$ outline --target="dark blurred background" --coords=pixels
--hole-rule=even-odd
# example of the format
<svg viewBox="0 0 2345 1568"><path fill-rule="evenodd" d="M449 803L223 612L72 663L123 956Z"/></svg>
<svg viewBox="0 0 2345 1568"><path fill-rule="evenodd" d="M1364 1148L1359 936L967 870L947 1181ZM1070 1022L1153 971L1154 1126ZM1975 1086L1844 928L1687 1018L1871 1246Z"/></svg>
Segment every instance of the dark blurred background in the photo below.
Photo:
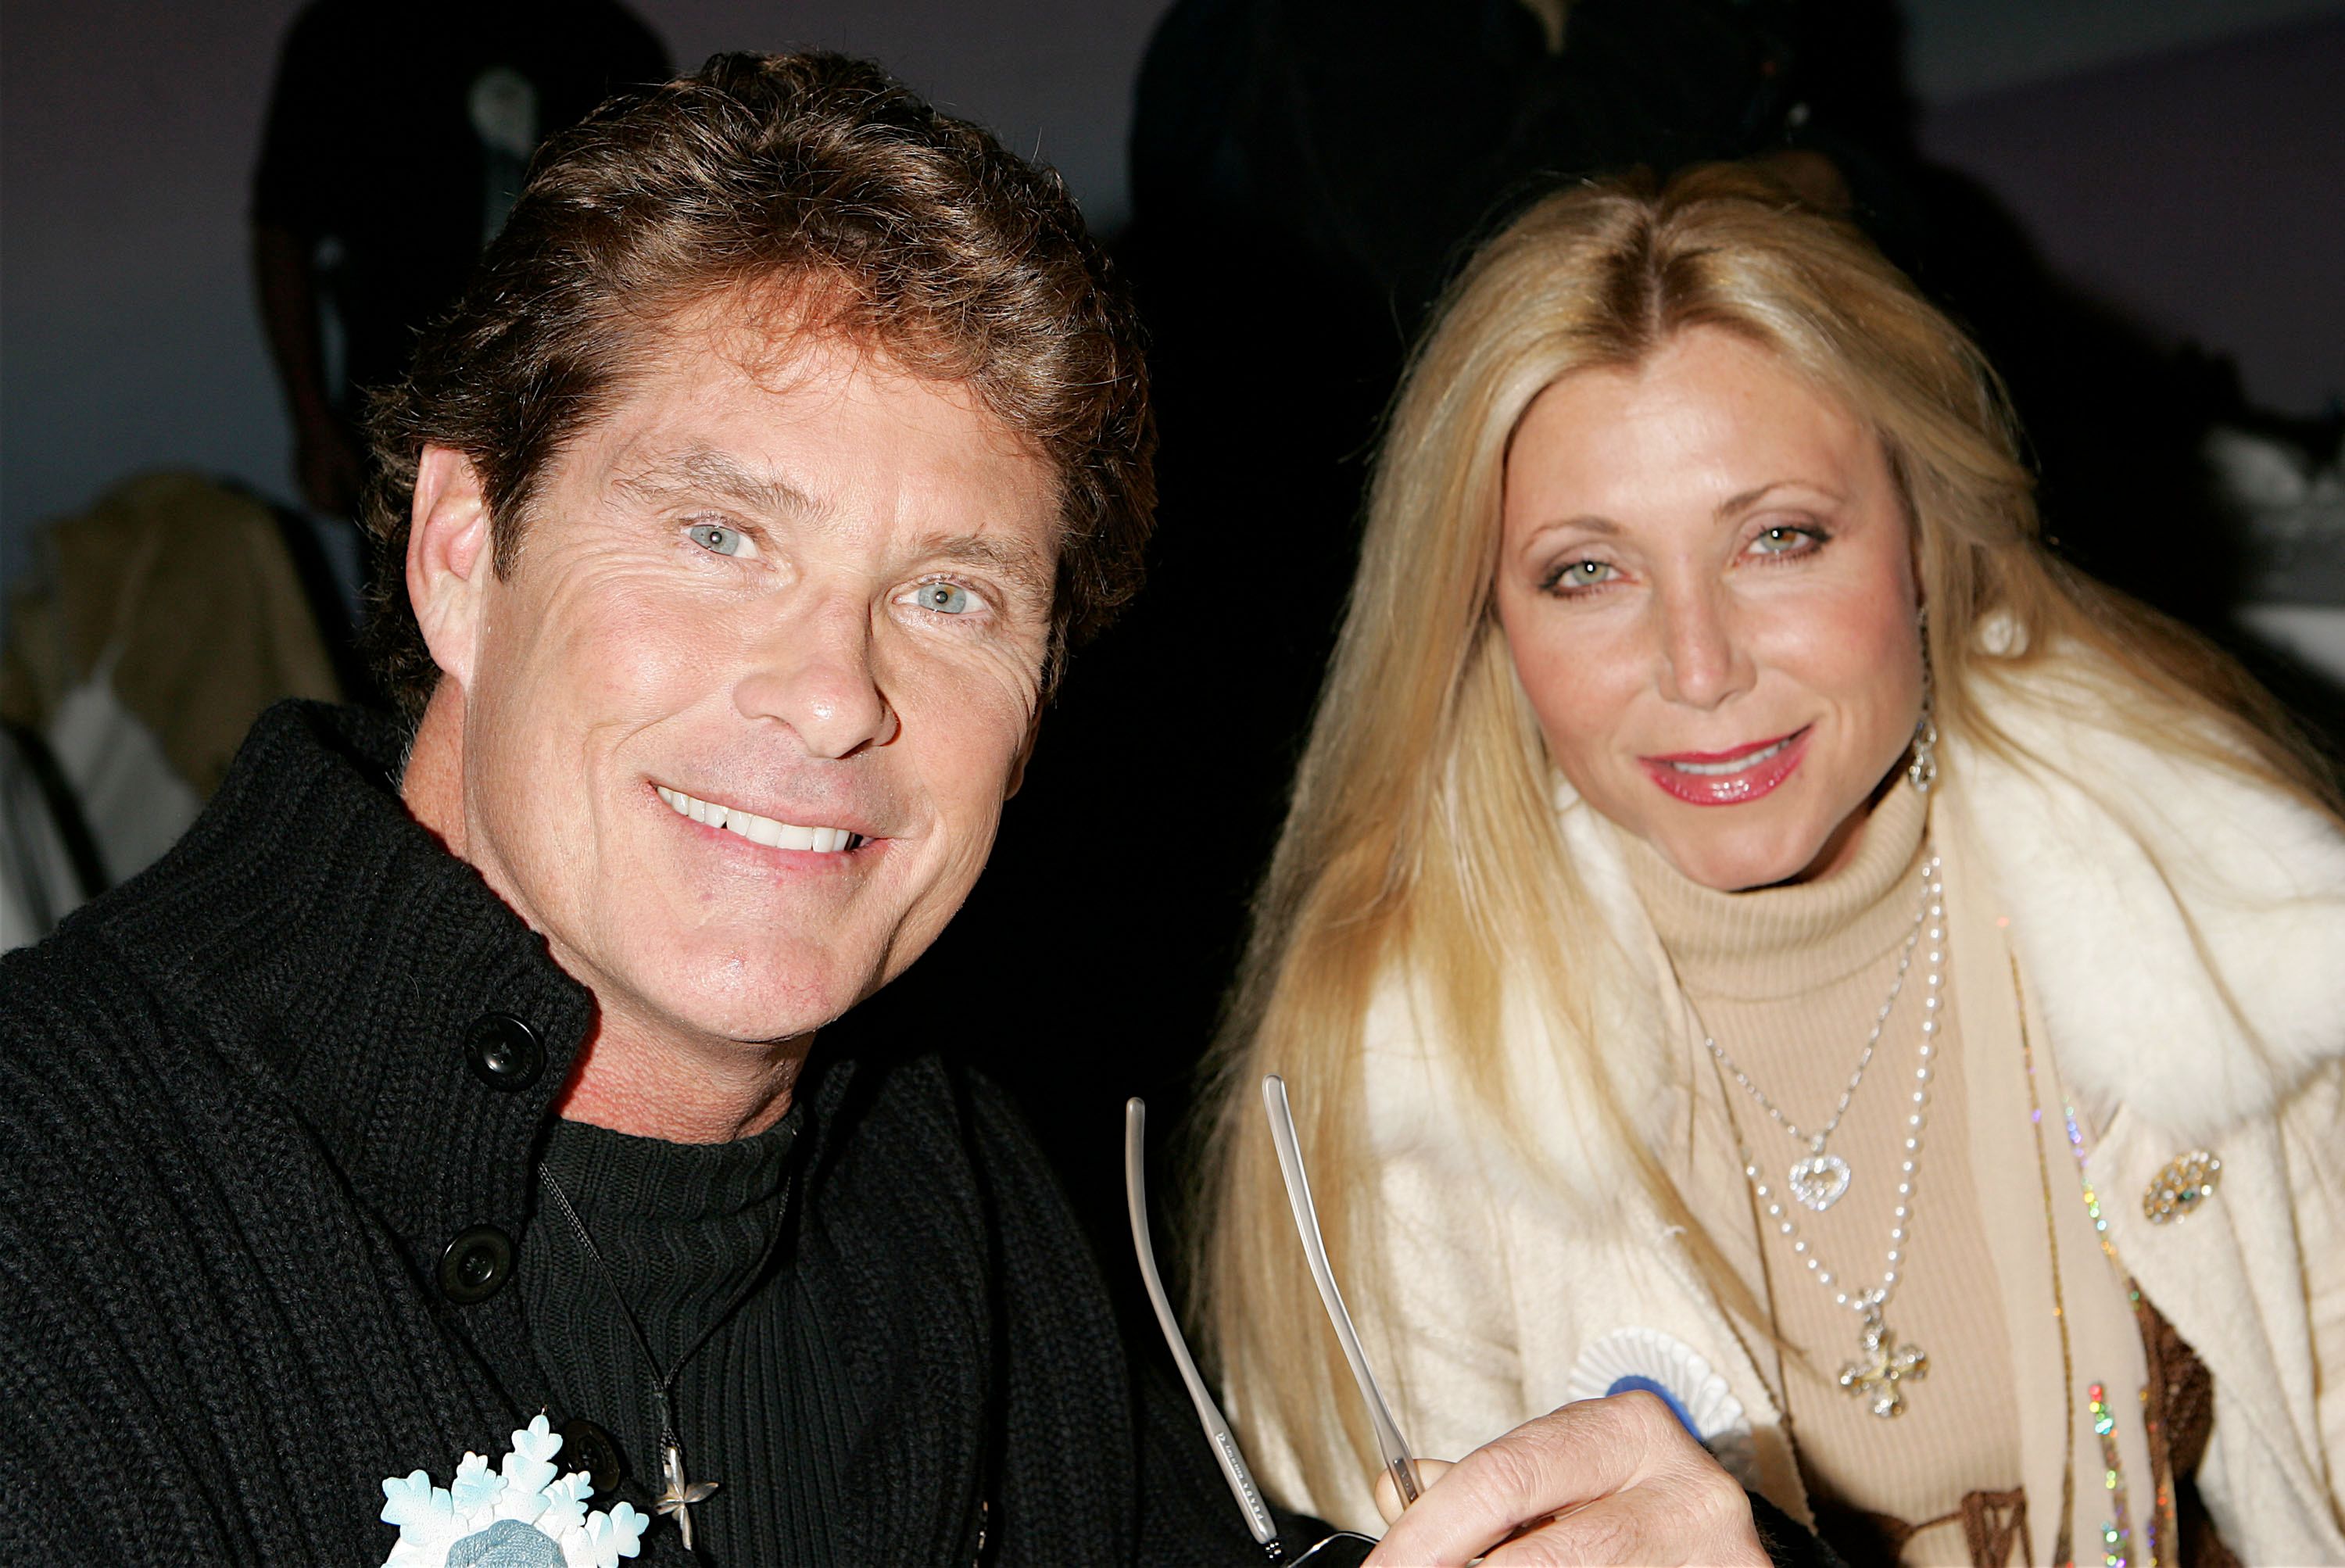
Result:
<svg viewBox="0 0 2345 1568"><path fill-rule="evenodd" d="M0 8L0 527L9 578L26 569L31 531L130 472L165 464L225 472L290 497L289 438L253 302L245 221L270 79L293 0L215 0L198 7L117 0L8 0ZM1921 147L1995 192L2054 268L2168 342L2194 341L2236 360L2249 396L2276 410L2317 414L2345 387L2339 339L2345 254L2345 5L2317 0L1907 0L1905 55ZM1137 75L1162 0L642 0L635 11L686 66L719 48L817 44L876 56L920 90L1060 167L1101 232L1122 231L1132 214L1126 152Z"/></svg>
<svg viewBox="0 0 2345 1568"><path fill-rule="evenodd" d="M930 98L1060 168L1132 278L1157 343L1164 498L1153 585L1130 620L1077 662L986 881L935 952L840 1032L965 1048L1020 1093L1103 1236L1118 1223L1117 1105L1137 1090L1176 1115L1228 976L1351 569L1364 465L1410 334L1462 246L1545 181L1627 165L1760 156L1851 213L1982 338L2010 378L2044 474L2050 529L2078 561L2231 643L2332 733L2345 632L2345 0L1936 0L1820 5L1790 0L996 0L976 6L935 0L637 0L633 60L650 46L687 68L716 49L816 46L875 56ZM350 267L313 247L300 201L255 204L255 176L292 0L218 0L204 6L9 0L0 7L0 570L10 644L0 709L36 731L118 642L126 599L204 598L213 618L108 667L123 702L147 710L192 810L241 722L229 697L195 734L188 690L259 618L289 619L260 653L239 652L239 693L358 689L330 606L352 575L346 530L301 508L317 496L258 301L254 218L289 235L278 261ZM178 561L203 528L202 562L280 537L291 566L255 567L249 599L223 595ZM127 555L161 585L77 606L49 578ZM338 111L415 67L396 39L366 45ZM335 192L334 168L280 170L279 190ZM100 881L151 844L75 859ZM523 0L482 0L449 12L482 26ZM501 120L474 84L473 125L488 147ZM330 366L346 351L330 327L313 350Z"/></svg>

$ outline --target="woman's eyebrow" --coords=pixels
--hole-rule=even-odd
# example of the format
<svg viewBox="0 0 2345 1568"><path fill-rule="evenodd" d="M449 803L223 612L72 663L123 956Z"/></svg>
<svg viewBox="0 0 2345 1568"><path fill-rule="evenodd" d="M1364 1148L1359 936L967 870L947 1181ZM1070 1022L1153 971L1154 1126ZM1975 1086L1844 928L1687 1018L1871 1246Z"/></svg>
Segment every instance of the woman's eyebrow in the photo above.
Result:
<svg viewBox="0 0 2345 1568"><path fill-rule="evenodd" d="M1789 478L1771 481L1729 497L1719 504L1713 515L1721 521L1752 508L1777 490L1788 488L1802 489L1824 497L1836 504L1844 502L1847 498L1831 487L1813 481Z"/></svg>
<svg viewBox="0 0 2345 1568"><path fill-rule="evenodd" d="M1624 532L1621 524L1601 514L1587 514L1555 519L1537 524L1526 537L1522 548L1526 551L1553 533L1569 530L1582 531L1601 537L1618 536Z"/></svg>
<svg viewBox="0 0 2345 1568"><path fill-rule="evenodd" d="M1848 498L1830 486L1812 480L1786 478L1769 481L1724 498L1713 510L1713 518L1721 523L1751 509L1780 489L1802 490L1822 497L1838 505ZM1563 531L1583 532L1596 537L1618 537L1626 531L1619 522L1601 514L1585 514L1550 520L1534 526L1525 538L1520 551L1526 553L1551 534Z"/></svg>

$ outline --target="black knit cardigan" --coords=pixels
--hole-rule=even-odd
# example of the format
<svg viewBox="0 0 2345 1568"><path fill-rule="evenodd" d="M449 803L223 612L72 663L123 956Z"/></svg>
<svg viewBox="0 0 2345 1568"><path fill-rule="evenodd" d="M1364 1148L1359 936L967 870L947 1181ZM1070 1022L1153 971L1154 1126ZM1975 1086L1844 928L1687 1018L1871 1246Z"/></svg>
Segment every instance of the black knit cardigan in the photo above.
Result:
<svg viewBox="0 0 2345 1568"><path fill-rule="evenodd" d="M11 1563L378 1564L397 1538L380 1520L383 1479L425 1468L443 1485L466 1450L500 1456L513 1431L553 1400L495 1245L529 1223L535 1148L593 1012L591 999L482 881L404 813L389 778L397 735L355 712L286 704L261 719L211 807L164 861L0 965L0 1552ZM805 1256L838 1271L855 1308L836 1336L873 1412L837 1502L848 1560L883 1564L1260 1562L1183 1411L1136 1399L1095 1266L1026 1133L990 1087L936 1057L827 1061L806 1088L814 1145L802 1153ZM523 1020L544 1060L506 1039L482 1061L477 1021L495 1013ZM689 1562L665 1522L645 1536L643 1562Z"/></svg>

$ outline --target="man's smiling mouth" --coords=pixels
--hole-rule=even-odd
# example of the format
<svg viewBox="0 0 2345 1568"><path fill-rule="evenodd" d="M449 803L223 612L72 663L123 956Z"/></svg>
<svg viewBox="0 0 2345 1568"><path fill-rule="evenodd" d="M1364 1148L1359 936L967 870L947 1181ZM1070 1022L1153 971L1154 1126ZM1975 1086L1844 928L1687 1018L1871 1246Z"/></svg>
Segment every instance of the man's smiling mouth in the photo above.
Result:
<svg viewBox="0 0 2345 1568"><path fill-rule="evenodd" d="M655 786L658 795L678 813L697 822L733 833L766 847L827 853L852 851L869 840L844 828L787 824L736 808L714 804L665 786Z"/></svg>

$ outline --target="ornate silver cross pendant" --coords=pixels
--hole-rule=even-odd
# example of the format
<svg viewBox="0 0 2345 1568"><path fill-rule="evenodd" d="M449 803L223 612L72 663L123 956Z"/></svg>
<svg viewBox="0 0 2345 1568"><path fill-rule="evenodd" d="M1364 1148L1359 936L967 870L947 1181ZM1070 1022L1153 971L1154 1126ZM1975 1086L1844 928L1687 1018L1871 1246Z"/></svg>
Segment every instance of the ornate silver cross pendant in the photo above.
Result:
<svg viewBox="0 0 2345 1568"><path fill-rule="evenodd" d="M1891 1349L1892 1333L1886 1329L1878 1302L1866 1307L1860 1359L1844 1364L1838 1376L1839 1385L1852 1395L1868 1400L1873 1414L1887 1420L1903 1413L1904 1401L1900 1384L1906 1380L1924 1380L1929 1369L1926 1352L1911 1343Z"/></svg>
<svg viewBox="0 0 2345 1568"><path fill-rule="evenodd" d="M689 1509L705 1502L718 1489L718 1483L712 1481L693 1482L686 1481L680 1447L672 1441L664 1447L662 1462L666 1489L655 1503L655 1511L662 1515L672 1515L675 1518L684 1546L689 1551L693 1548L693 1529Z"/></svg>

